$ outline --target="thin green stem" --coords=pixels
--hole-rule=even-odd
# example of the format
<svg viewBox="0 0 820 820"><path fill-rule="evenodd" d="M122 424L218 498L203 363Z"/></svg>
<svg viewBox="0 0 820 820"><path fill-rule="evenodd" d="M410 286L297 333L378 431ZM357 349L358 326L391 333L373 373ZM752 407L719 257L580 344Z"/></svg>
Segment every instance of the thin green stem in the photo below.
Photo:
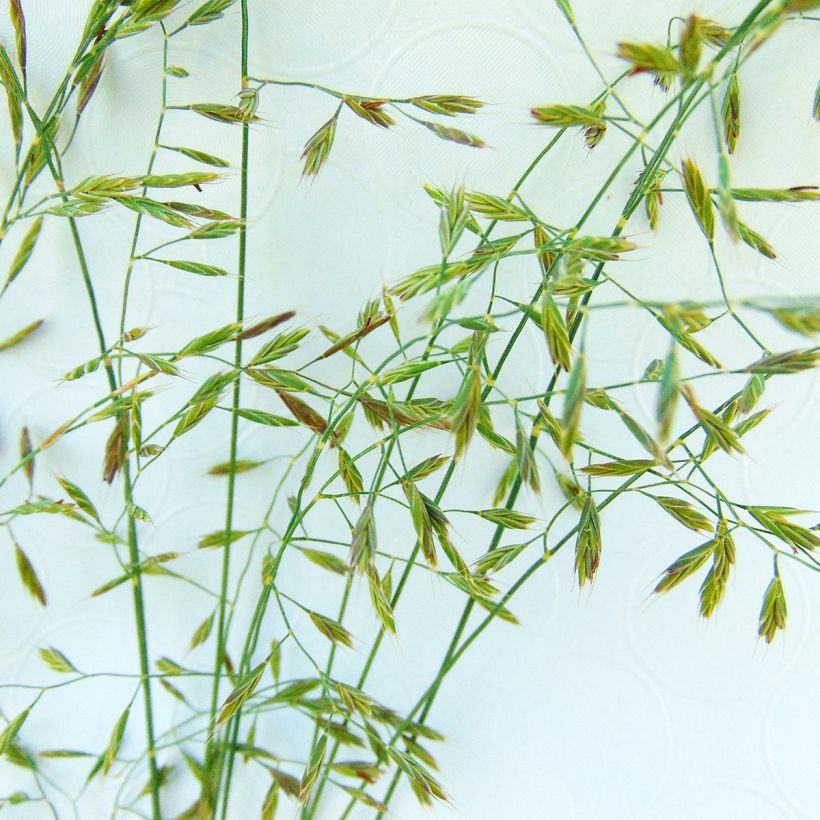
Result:
<svg viewBox="0 0 820 820"><path fill-rule="evenodd" d="M127 456L122 465L125 504L128 513L128 551L133 574L133 600L144 703L152 813L154 820L161 820L159 795L160 783L155 751L153 707L149 674L148 645L147 628L138 543L134 516L130 513L133 503L130 469L130 461ZM68 221L92 315L92 320L101 355L105 355L108 349L100 317L98 305L86 258L75 219L69 216ZM64 183L59 154L36 113L26 99L26 106L33 124L45 146L46 161L64 201L68 199L64 189ZM112 392L118 388L112 364L105 363L105 372ZM118 414L116 423L123 425L123 435L127 442L128 431L123 414Z"/></svg>
<svg viewBox="0 0 820 820"><path fill-rule="evenodd" d="M236 483L236 471L241 381L238 377L233 384L225 531L226 535L222 561L216 639L216 648L210 710L210 722L214 721L218 705L220 677L223 666L227 639L226 624L231 548L231 536L233 531ZM240 218L235 321L242 324L245 314L245 287L246 269L250 124L247 120L242 123L242 140L240 174ZM219 795L222 764L224 753L214 738L207 746L205 765L206 775L203 779L203 798L206 783L211 791L207 796L207 803L215 809ZM247 0L241 0L241 84L243 88L247 85L249 21ZM223 816L227 810L233 766L229 765L226 772L224 789ZM240 371L242 364L242 341L239 337L234 344L234 367ZM230 737L230 726L225 735ZM210 771L216 764L216 773Z"/></svg>

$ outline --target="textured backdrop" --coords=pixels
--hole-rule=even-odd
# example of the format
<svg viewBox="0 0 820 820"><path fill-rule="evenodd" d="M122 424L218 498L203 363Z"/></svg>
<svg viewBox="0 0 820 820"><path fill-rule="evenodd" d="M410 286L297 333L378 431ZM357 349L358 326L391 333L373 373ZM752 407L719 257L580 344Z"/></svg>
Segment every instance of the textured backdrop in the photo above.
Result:
<svg viewBox="0 0 820 820"><path fill-rule="evenodd" d="M514 608L522 626L494 625L448 677L430 719L448 737L436 753L454 805L424 812L405 788L393 806L396 817L546 820L812 820L820 807L820 700L820 582L813 574L782 565L790 606L790 629L770 649L755 639L759 602L771 572L768 553L745 542L724 606L709 623L697 619L696 583L649 602L658 572L696 542L663 514L629 499L604 516L605 554L595 588L578 593L569 553L562 553L518 596ZM493 148L479 152L433 140L424 130L401 127L384 134L356 121L344 126L325 171L313 183L300 179L299 155L308 136L332 113L334 102L303 88L267 90L251 137L249 313L260 317L292 307L319 323L346 328L363 302L388 283L437 258L437 214L421 188L424 182L506 193L544 141L545 133L528 122L531 105L588 100L601 87L551 0L260 0L251 3L251 74L312 81L366 94L465 93L493 102L471 125ZM88 593L117 572L105 548L63 522L37 516L15 529L54 595L44 611L18 588L12 549L0 548L0 681L26 684L50 679L35 651L56 644L80 667L137 668L128 591L91 600ZM0 308L0 336L37 317L47 319L42 332L0 360L0 457L4 466L16 460L16 432L26 423L40 439L96 394L94 387L60 388L57 378L97 352L67 229L48 223L23 287L10 292ZM744 134L732 167L736 184L779 187L820 182L819 126L809 118L820 53L819 27L796 23L743 68ZM160 39L147 35L119 45L81 126L66 173L76 181L91 173L141 173L152 144L158 102ZM818 508L818 382L810 373L767 388L768 404L782 403L773 420L745 438L749 458L716 460L715 470L742 501ZM156 523L141 530L148 553L191 548L197 534L220 528L225 487L202 476L228 453L223 416L208 420L208 434L183 441L138 493ZM432 678L460 611L462 599L427 578L416 578L399 614L400 635L385 646L373 682L385 702L408 708ZM756 227L785 252L775 263L728 244L723 251L731 289L737 294L792 295L817 291L820 235L816 205L756 209ZM193 291L188 280L148 265L136 275L129 324L153 325L157 349L230 320L234 281L214 281ZM715 294L709 263L682 201L666 209L660 234L624 276L656 299ZM741 17L749 2L575 2L577 17L605 71L617 73L614 45L619 39L663 39L668 17L693 11L731 22ZM30 742L102 747L132 684L94 678L42 703ZM186 85L172 85L172 97L229 102L237 92L238 10L223 21L174 40L170 60L192 72ZM88 9L80 0L27 1L32 96L43 101L62 75ZM528 205L556 222L583 206L604 165L577 140L566 140L529 186ZM113 333L133 216L125 211L81 224L109 336ZM595 376L612 381L640 370L663 349L650 329L616 316L595 324L588 352ZM153 656L178 653L208 609L198 592L158 581L147 585ZM38 467L97 484L103 432L92 428L49 450ZM238 161L240 132L171 113L166 142L199 146ZM239 527L266 500L276 461L240 479ZM547 363L536 333L514 375L521 385L539 385ZM78 802L80 818L106 817L116 782L90 787ZM277 452L276 432L245 429L240 440L240 458ZM460 466L460 492L489 494L496 480L468 462ZM711 158L713 135L706 119L685 133L681 148ZM336 586L323 588L293 565L291 583L308 598L339 594ZM232 268L235 246L228 240L200 250L202 261ZM238 201L238 172L204 194L220 206ZM623 89L639 112L658 104L648 80ZM266 781L262 774L239 780L240 799L255 807ZM30 702L24 689L1 689L3 713L16 714ZM212 579L216 564L196 557L190 573ZM13 792L17 769L0 769L0 793ZM266 408L270 394L248 385L248 402ZM636 390L633 405L649 425L653 409ZM173 717L178 706L168 699L157 707L161 726ZM106 486L98 503L115 511L119 492ZM361 644L341 668L360 667L367 647ZM591 227L608 231L613 211L604 209ZM42 809L19 807L9 817L42 817ZM631 237L649 240L648 226L635 220ZM0 184L10 186L14 169L2 162ZM2 17L0 39L13 42L11 24ZM69 802L54 794L63 818L72 816ZM2 246L0 262L7 267L12 248ZM258 810L235 808L236 820ZM547 513L555 494L538 501Z"/></svg>

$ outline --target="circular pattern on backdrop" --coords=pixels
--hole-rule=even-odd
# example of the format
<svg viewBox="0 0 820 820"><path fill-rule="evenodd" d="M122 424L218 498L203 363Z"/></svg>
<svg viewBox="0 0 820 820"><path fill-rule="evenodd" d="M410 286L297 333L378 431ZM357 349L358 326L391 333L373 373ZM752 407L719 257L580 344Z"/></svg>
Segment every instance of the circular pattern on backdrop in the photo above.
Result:
<svg viewBox="0 0 820 820"><path fill-rule="evenodd" d="M75 0L49 0L49 2L23 2L28 44L27 53L27 72L30 92L34 95L35 108L51 96L71 63L75 46L83 30L89 3ZM16 66L15 34L9 16L5 13L0 21L0 38L6 47L12 62Z"/></svg>
<svg viewBox="0 0 820 820"><path fill-rule="evenodd" d="M320 0L281 0L267 9L267 14L254 20L249 51L251 75L266 77L287 73L317 74L337 70L348 65L369 51L388 29L396 14L399 0L358 0L353 9L350 4L329 4ZM260 54L266 57L264 65L257 61Z"/></svg>
<svg viewBox="0 0 820 820"><path fill-rule="evenodd" d="M710 704L728 704L736 702L746 682L753 681L772 688L796 661L796 652L785 658L779 657L764 665L752 642L737 639L738 635L747 636L756 623L756 609L750 611L751 594L745 578L742 600L726 600L709 623L698 617L695 581L689 587L683 586L666 596L647 599L659 574L676 556L663 560L651 555L634 573L635 580L629 594L627 613L627 633L629 642L644 668L651 676L676 695ZM789 579L789 595L796 611L806 611L803 585ZM790 641L799 644L807 627L805 622L789 624ZM769 578L761 574L758 594L762 595ZM689 548L682 546L679 555Z"/></svg>
<svg viewBox="0 0 820 820"><path fill-rule="evenodd" d="M7 585L0 608L0 616L3 626L3 640L0 646L0 660L12 657L22 648L30 645L34 636L46 617L45 610L24 588L19 578L14 548L10 539L4 536L0 553L0 569ZM46 563L47 556L28 550L25 542L18 537L21 548L33 565L48 595L48 589L42 570Z"/></svg>
<svg viewBox="0 0 820 820"><path fill-rule="evenodd" d="M776 795L764 791L765 781L753 784L728 780L711 783L698 783L697 788L687 785L665 796L663 800L652 806L652 817L662 817L666 820L691 820L695 818L720 818L724 820L784 820L796 820L793 814Z"/></svg>
<svg viewBox="0 0 820 820"><path fill-rule="evenodd" d="M765 716L765 738L763 742L767 767L779 789L781 796L803 812L806 817L815 817L820 794L820 787L816 774L816 763L820 750L816 728L820 717L820 708L816 696L816 677L811 673L817 662L817 654L808 646L804 658L810 659L801 666L801 674L792 675L773 691Z"/></svg>
<svg viewBox="0 0 820 820"><path fill-rule="evenodd" d="M32 642L16 668L15 682L19 684L40 683L48 678L50 682L64 682L64 675L50 671L38 654L39 648L53 646L63 653L79 669L87 673L102 671L133 673L135 678L115 678L102 676L74 685L84 688L84 698L76 698L70 686L63 690L65 697L60 697L60 690L38 703L38 725L58 727L61 736L68 738L88 738L88 728L93 725L95 731L109 731L92 717L99 703L105 703L112 715L117 715L130 698L138 675L135 631L127 618L101 617L88 613L63 618ZM31 703L31 690L20 689L15 692L15 701L21 709ZM50 729L45 733L51 748L60 747L60 743ZM122 703L117 711L117 699L113 692L114 687L122 692ZM53 722L48 722L46 715L52 710ZM94 635L93 641L89 641L88 635ZM66 708L69 702L73 708Z"/></svg>
<svg viewBox="0 0 820 820"><path fill-rule="evenodd" d="M492 104L504 99L503 105L489 106L478 115L451 120L454 127L476 133L494 148L474 149L439 140L426 129L411 123L386 139L372 141L371 170L392 195L391 179L400 178L406 189L408 179L416 180L418 188L425 183L447 185L464 179L469 187L506 194L544 143L544 131L531 126L529 107L546 99L564 99L568 85L559 62L540 40L493 20L449 21L426 29L408 40L390 56L372 80L374 92L395 96L438 93L458 93L474 96ZM423 197L390 201L425 220L431 212ZM515 129L515 143L510 140L510 123L520 123L524 128ZM495 61L503 70L487 72L488 62ZM396 150L392 140L403 139L402 152ZM515 88L510 86L509 76L516 76ZM442 77L447 77L446 88L442 88ZM552 165L553 174L562 170Z"/></svg>
<svg viewBox="0 0 820 820"><path fill-rule="evenodd" d="M380 292L382 283L390 274L384 261L389 256L392 237L384 216L384 197L362 174L338 161L330 161L315 186L303 184L291 192L288 202L278 204L271 223L271 243L276 249L275 268L294 280L291 305L302 317L318 324L326 323L341 334L352 328L358 311L367 299L372 298ZM257 269L252 266L250 276L254 276Z"/></svg>
<svg viewBox="0 0 820 820"><path fill-rule="evenodd" d="M542 667L536 655L528 653L523 657L534 658L529 668L519 668L515 676L493 676L493 699L497 705L493 720L492 744L497 748L509 748L511 722L515 721L522 729L515 740L522 765L532 765L532 777L554 780L571 801L577 817L636 816L659 795L669 771L672 746L670 719L657 686L639 671L618 658L563 650L560 664L554 664L554 657L541 656ZM609 756L604 760L606 784L619 784L615 791L602 787L600 778L596 789L589 788L589 759L602 747ZM537 703L520 699L521 680L531 681L540 680L549 696ZM601 695L606 692L617 693L617 708L613 708L612 700ZM521 743L532 743L532 751L529 755L521 751Z"/></svg>

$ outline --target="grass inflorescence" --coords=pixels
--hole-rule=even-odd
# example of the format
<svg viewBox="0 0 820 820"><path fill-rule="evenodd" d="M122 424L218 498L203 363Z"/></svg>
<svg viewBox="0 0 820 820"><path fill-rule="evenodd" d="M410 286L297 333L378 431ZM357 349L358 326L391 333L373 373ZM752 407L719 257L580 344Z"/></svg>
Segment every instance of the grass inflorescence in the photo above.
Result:
<svg viewBox="0 0 820 820"><path fill-rule="evenodd" d="M28 94L25 3L12 0L13 48L0 46L0 79L8 101L13 173L0 224L1 240L15 246L0 295L23 287L45 223L61 223L68 232L98 351L87 362L61 362L66 389L79 380L99 386L99 397L39 439L25 426L19 433L19 455L0 477L19 496L0 516L24 592L45 608L50 595L16 530L25 516L61 516L110 547L120 571L88 594L94 600L129 585L139 667L131 697L113 715L107 745L92 749L79 737L76 750L34 749L26 729L51 692L108 672L78 668L58 645L39 648L40 661L66 682L35 687L28 708L5 717L0 752L27 772L29 785L2 803L42 802L55 815L62 759L88 758L84 789L98 779L121 777L112 813L166 818L169 783L186 794L185 819L233 817L235 773L242 766L260 767L269 779L257 802L261 816L324 817L329 789L344 797L343 819L357 807L383 817L404 778L422 805L448 798L429 747L444 738L426 722L449 672L491 623L513 629L515 594L562 549L573 550L577 585L593 585L607 551L606 517L629 495L703 541L657 571L656 596L700 579L699 613L710 618L728 594L734 567L754 548L772 555L772 580L762 592L758 635L770 644L786 626L788 590L780 566L790 560L816 572L820 537L799 508L735 501L711 474L711 459L744 457L744 437L777 410L762 405L767 384L814 368L819 360L820 302L733 298L718 248L723 235L773 260L775 247L744 220L758 202L812 205L820 196L813 180L792 188L740 188L731 183L732 158L744 140L743 68L748 57L818 3L762 0L732 27L697 15L671 20L666 42L619 42L623 72L605 77L579 30L570 0L556 4L604 85L597 97L568 104L533 100L532 123L544 133L544 146L508 192L475 191L433 180L425 187L440 230L430 264L392 280L341 330L315 324L285 303L273 316L250 318L246 303L254 126L264 121L267 102L287 85L329 101L328 118L306 139L300 170L306 178L319 176L355 121L380 140L400 122L468 150L487 147L462 121L479 121L483 100L455 93L373 97L308 82L249 75L249 36L255 11L246 0L210 0L194 7L175 0L95 0L66 75L38 112ZM118 41L150 31L161 35L162 94L154 139L143 169L70 181L62 167ZM148 555L140 541L153 516L140 499L158 461L174 463L177 439L201 436L205 417L224 422L224 455L205 480L224 482L224 524L216 531L190 533L197 554L212 554L218 567L207 585L185 573L183 549ZM410 711L396 711L367 690L385 637L415 628L403 615L411 573L433 576L465 602L437 671ZM217 327L168 349L151 349L152 326L129 326L132 277L146 264L189 275L192 289L226 276L236 279L235 308ZM690 210L694 229L707 248L720 298L669 303L640 297L621 275L622 264L664 226L664 205L676 196ZM527 182L560 143L581 136L590 152L619 137L626 146L578 218L551 225L528 205ZM176 40L192 27L218 25L229 10L239 12L235 99L169 104L169 85L184 83L189 71L173 63ZM587 359L588 329L599 311L638 311L663 333L656 357L626 382L602 385ZM106 334L81 224L114 208L132 213L133 226L114 338ZM212 603L205 615L190 616L190 640L174 658L154 653L145 589L155 576L198 587ZM104 430L99 479L121 489L121 511L112 519L97 508L98 489L43 470L46 450L95 425ZM237 156L216 156L195 145L166 145L165 120L169 113L211 120L236 135ZM546 364L532 395L511 395L504 380L524 332L541 336ZM238 524L239 477L272 463L278 472L270 498L251 529ZM478 447L497 480L494 492L465 509L453 478ZM339 584L339 596L320 605L299 598L287 571L294 558ZM338 656L362 644L348 613L359 597L370 607L375 627L358 675L338 672ZM703 107L713 115L714 157L680 155L678 140L693 113ZM284 712L307 728L298 757L282 757L262 739L266 725ZM730 368L702 330L727 323L756 351L749 360ZM187 197L236 167L240 201L209 209ZM282 450L255 458L241 457L239 431L246 425L281 430ZM646 74L662 91L651 119L638 119L619 92ZM591 234L588 224L624 177L634 182L608 235ZM526 302L504 293L505 260L524 256L537 284ZM179 256L199 241L236 243L232 269ZM0 355L9 356L47 323L27 316L2 335ZM764 317L795 338L792 350L772 349L749 317ZM650 426L640 422L624 397L627 388L645 391L656 409ZM153 399L174 384L187 398L157 423ZM141 230L147 221L163 222L173 239L149 249ZM180 702L186 717L158 722L157 702L169 698ZM589 418L610 419L624 435L600 441ZM156 173L159 156L183 158L198 169ZM486 543L467 543L458 530L466 521L484 527ZM244 386L267 390L266 408L248 406ZM559 493L543 518L532 507L548 488ZM725 385L721 400L702 398L706 381ZM194 363L212 367L192 386ZM327 521L340 521L340 537L327 536ZM328 645L322 656L313 649L317 636Z"/></svg>

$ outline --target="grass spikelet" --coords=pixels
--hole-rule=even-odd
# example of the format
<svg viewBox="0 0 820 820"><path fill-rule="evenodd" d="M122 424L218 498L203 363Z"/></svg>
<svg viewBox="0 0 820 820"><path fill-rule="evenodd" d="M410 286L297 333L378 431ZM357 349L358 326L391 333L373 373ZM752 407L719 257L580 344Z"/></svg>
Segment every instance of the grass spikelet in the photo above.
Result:
<svg viewBox="0 0 820 820"><path fill-rule="evenodd" d="M435 122L430 121L426 121L422 124L441 139L462 145L479 148L486 147L484 140L473 134Z"/></svg>
<svg viewBox="0 0 820 820"><path fill-rule="evenodd" d="M110 485L121 469L127 457L126 446L126 427L123 420L118 419L107 441L104 453L103 478ZM48 445L53 442L47 439ZM41 448L47 443L44 442Z"/></svg>
<svg viewBox="0 0 820 820"><path fill-rule="evenodd" d="M684 159L682 166L682 174L684 187L689 204L701 229L709 242L714 240L714 207L710 196L709 189L698 166L690 159Z"/></svg>
<svg viewBox="0 0 820 820"><path fill-rule="evenodd" d="M116 722L112 731L108 745L103 755L101 770L103 776L107 775L111 767L116 759L120 749L129 717L131 707L127 707Z"/></svg>
<svg viewBox="0 0 820 820"><path fill-rule="evenodd" d="M722 110L724 137L729 154L733 154L736 148L740 132L740 91L738 78L736 70L731 76L727 86L722 106Z"/></svg>
<svg viewBox="0 0 820 820"><path fill-rule="evenodd" d="M476 515L500 527L511 529L527 529L534 523L535 519L531 516L516 512L511 510L498 508L475 511Z"/></svg>
<svg viewBox="0 0 820 820"><path fill-rule="evenodd" d="M0 756L7 754L30 712L30 708L26 708L7 724L0 736Z"/></svg>
<svg viewBox="0 0 820 820"><path fill-rule="evenodd" d="M595 476L628 476L642 473L650 469L656 465L655 460L639 459L634 460L623 460L611 462L605 462L581 467L579 471L585 474Z"/></svg>
<svg viewBox="0 0 820 820"><path fill-rule="evenodd" d="M52 647L47 647L37 650L42 661L51 669L56 672L64 674L77 673L77 669L62 652Z"/></svg>
<svg viewBox="0 0 820 820"><path fill-rule="evenodd" d="M280 313L254 324L238 333L236 337L237 340L245 340L253 338L263 334L296 316L294 311L287 311Z"/></svg>
<svg viewBox="0 0 820 820"><path fill-rule="evenodd" d="M394 635L396 631L394 615L390 604L388 595L380 579L375 566L369 565L366 570L366 573L372 604L379 621L384 629Z"/></svg>
<svg viewBox="0 0 820 820"><path fill-rule="evenodd" d="M476 366L471 366L466 374L459 392L453 402L451 422L451 429L455 439L455 457L460 458L467 448L478 423L481 400L481 378Z"/></svg>
<svg viewBox="0 0 820 820"><path fill-rule="evenodd" d="M329 357L340 351L345 350L359 340L376 330L389 321L389 316L379 314L370 317L352 332L343 337L338 338L336 342L322 353L320 358L324 359Z"/></svg>
<svg viewBox="0 0 820 820"><path fill-rule="evenodd" d="M518 474L523 482L531 487L534 492L540 492L540 481L537 463L535 459L535 454L530 439L522 427L520 419L516 417L516 455Z"/></svg>
<svg viewBox="0 0 820 820"><path fill-rule="evenodd" d="M215 730L225 723L235 714L254 692L260 682L268 663L267 657L263 662L254 667L238 684L228 696L222 705L214 729Z"/></svg>
<svg viewBox="0 0 820 820"><path fill-rule="evenodd" d="M376 529L373 517L371 504L367 504L364 508L353 531L349 553L349 562L350 566L362 572L372 563L375 558L377 544Z"/></svg>
<svg viewBox="0 0 820 820"><path fill-rule="evenodd" d="M645 209L650 226L653 231L657 229L660 207L663 203L663 194L660 189L666 174L665 172L657 172L654 176L649 186L645 199Z"/></svg>
<svg viewBox="0 0 820 820"><path fill-rule="evenodd" d="M79 487L66 479L61 477L57 477L58 482L78 508L95 520L99 521L99 515L94 505L84 491Z"/></svg>
<svg viewBox="0 0 820 820"><path fill-rule="evenodd" d="M532 116L541 124L562 128L567 127L605 127L605 121L595 110L581 106L569 105L551 105L531 109Z"/></svg>
<svg viewBox="0 0 820 820"><path fill-rule="evenodd" d="M652 592L659 594L669 591L677 586L700 569L713 554L715 549L715 540L710 540L684 554L664 570L664 574Z"/></svg>
<svg viewBox="0 0 820 820"><path fill-rule="evenodd" d="M36 331L42 326L44 320L40 319L35 321L24 327L9 337L4 340L0 341L0 351L6 350L10 348L14 347L23 341Z"/></svg>
<svg viewBox="0 0 820 820"><path fill-rule="evenodd" d="M664 496L656 496L655 499L660 506L674 518L686 527L695 531L709 532L714 529L713 523L701 513L694 508L692 504L684 500L672 497Z"/></svg>
<svg viewBox="0 0 820 820"><path fill-rule="evenodd" d="M599 565L601 556L601 535L599 514L592 494L586 494L578 527L575 549L575 570L581 588L587 583L593 581Z"/></svg>
<svg viewBox="0 0 820 820"><path fill-rule="evenodd" d="M422 554L427 562L432 567L437 567L437 559L433 534L433 526L430 514L430 501L420 493L414 484L410 482L404 482L403 487L409 505L412 519Z"/></svg>
<svg viewBox="0 0 820 820"><path fill-rule="evenodd" d="M775 308L770 311L771 315L783 326L793 331L806 336L812 337L820 333L820 309L797 307L799 308Z"/></svg>
<svg viewBox="0 0 820 820"><path fill-rule="evenodd" d="M28 427L24 426L21 430L19 441L19 452L20 458L23 463L23 470L30 487L33 483L35 463L30 433Z"/></svg>
<svg viewBox="0 0 820 820"><path fill-rule="evenodd" d="M312 407L292 394L282 390L276 390L277 394L296 420L316 433L321 435L327 430L327 423Z"/></svg>
<svg viewBox="0 0 820 820"><path fill-rule="evenodd" d="M387 100L368 99L344 95L343 100L344 104L358 116L368 122L383 128L387 128L395 124L395 120L384 109Z"/></svg>
<svg viewBox="0 0 820 820"><path fill-rule="evenodd" d="M214 619L214 611L196 628L190 642L190 648L193 649L205 643L210 635L213 627Z"/></svg>
<svg viewBox="0 0 820 820"><path fill-rule="evenodd" d="M657 415L659 426L659 436L662 443L668 441L671 431L680 392L678 364L674 345L673 345L664 363L659 388Z"/></svg>
<svg viewBox="0 0 820 820"><path fill-rule="evenodd" d="M820 199L820 190L815 186L808 185L784 189L740 188L731 188L731 195L735 200L749 202L798 202L815 201Z"/></svg>
<svg viewBox="0 0 820 820"><path fill-rule="evenodd" d="M216 406L219 400L218 396L212 396L206 400L190 404L183 414L174 430L174 436L178 437L188 432L201 422Z"/></svg>
<svg viewBox="0 0 820 820"><path fill-rule="evenodd" d="M530 217L522 208L503 198L490 194L475 192L466 192L465 199L471 211L491 219L503 221L528 221Z"/></svg>
<svg viewBox="0 0 820 820"><path fill-rule="evenodd" d="M700 18L700 25L701 35L705 43L716 49L721 49L726 45L731 36L731 30L719 23L709 18Z"/></svg>
<svg viewBox="0 0 820 820"><path fill-rule="evenodd" d="M259 118L252 114L248 116L242 107L215 103L198 103L187 106L188 109L216 122L227 124L236 124L248 121L258 121Z"/></svg>
<svg viewBox="0 0 820 820"><path fill-rule="evenodd" d="M0 43L0 83L5 87L9 114L9 121L15 148L15 158L19 159L22 144L23 110L23 95L10 60L4 47Z"/></svg>
<svg viewBox="0 0 820 820"><path fill-rule="evenodd" d="M715 611L724 597L728 584L728 580L735 561L735 546L731 535L721 526L719 532L714 541L714 546L712 554L712 565L703 582L700 589L700 613L702 617L709 618Z"/></svg>
<svg viewBox="0 0 820 820"><path fill-rule="evenodd" d="M237 0L209 0L198 7L189 17L186 24L193 26L206 24L222 18L226 10L234 4Z"/></svg>
<svg viewBox="0 0 820 820"><path fill-rule="evenodd" d="M548 291L544 292L541 305L541 326L544 333L552 362L557 366L568 372L571 368L571 346L567 327L554 300Z"/></svg>
<svg viewBox="0 0 820 820"><path fill-rule="evenodd" d="M770 582L765 591L759 617L758 633L768 644L772 643L778 631L785 630L787 618L787 606L781 578L777 573Z"/></svg>
<svg viewBox="0 0 820 820"><path fill-rule="evenodd" d="M745 372L771 375L781 375L798 373L816 367L820 358L820 351L811 349L809 350L795 350L782 353L765 355L761 359L745 368Z"/></svg>
<svg viewBox="0 0 820 820"><path fill-rule="evenodd" d="M702 37L701 31L702 25L701 20L697 15L693 14L687 18L680 38L679 49L679 60L685 71L691 74L696 74L699 66L701 57Z"/></svg>
<svg viewBox="0 0 820 820"><path fill-rule="evenodd" d="M27 63L27 42L25 18L22 5L21 0L10 0L9 6L11 19L15 34L15 40L18 59L24 87L26 85Z"/></svg>
<svg viewBox="0 0 820 820"><path fill-rule="evenodd" d="M189 356L206 354L211 352L227 342L234 340L241 331L241 325L238 323L231 323L201 336L195 338L182 347L177 353L175 359L181 359Z"/></svg>
<svg viewBox="0 0 820 820"><path fill-rule="evenodd" d="M618 56L632 65L631 73L635 74L645 72L652 74L664 90L668 90L675 78L685 73L684 68L669 48L649 43L621 42L618 46Z"/></svg>
<svg viewBox="0 0 820 820"><path fill-rule="evenodd" d="M3 292L7 289L12 282L17 278L29 260L32 254L42 228L43 222L43 217L38 217L32 224L23 239L16 254L11 263L5 284L4 283Z"/></svg>
<svg viewBox="0 0 820 820"><path fill-rule="evenodd" d="M321 126L306 143L302 156L304 161L303 176L315 176L322 168L328 159L335 137L337 122L337 118L334 116Z"/></svg>
<svg viewBox="0 0 820 820"><path fill-rule="evenodd" d="M773 259L777 258L777 253L769 242L745 223L738 219L736 225L738 237L747 245L769 259Z"/></svg>
<svg viewBox="0 0 820 820"><path fill-rule="evenodd" d="M787 507L750 506L746 508L751 516L767 531L787 544L796 552L800 550L812 551L820 546L820 538L815 531L801 526L789 520L790 516L799 515L804 511Z"/></svg>
<svg viewBox="0 0 820 820"><path fill-rule="evenodd" d="M299 787L298 802L303 806L309 798L314 785L318 777L325 758L327 742L327 736L323 731L319 736L314 745L307 765L302 777Z"/></svg>
<svg viewBox="0 0 820 820"><path fill-rule="evenodd" d="M43 606L47 606L47 597L42 584L31 562L26 554L16 542L14 544L16 565L21 582L30 595Z"/></svg>
<svg viewBox="0 0 820 820"><path fill-rule="evenodd" d="M319 631L334 644L340 644L352 649L352 636L342 625L335 621L314 611L308 611L308 615L310 619Z"/></svg>
<svg viewBox="0 0 820 820"><path fill-rule="evenodd" d="M745 452L739 440L737 433L722 419L710 411L703 408L698 404L693 392L687 387L683 389L685 397L697 420L709 439L718 447L728 453L735 452L741 453Z"/></svg>
<svg viewBox="0 0 820 820"><path fill-rule="evenodd" d="M455 95L428 95L410 98L410 103L428 112L448 116L456 116L460 114L471 114L475 113L484 106L483 102L472 97Z"/></svg>
<svg viewBox="0 0 820 820"><path fill-rule="evenodd" d="M578 439L581 414L586 390L586 374L584 354L579 352L571 372L564 399L564 405L560 429L560 439L559 446L564 457L571 460L573 446Z"/></svg>

